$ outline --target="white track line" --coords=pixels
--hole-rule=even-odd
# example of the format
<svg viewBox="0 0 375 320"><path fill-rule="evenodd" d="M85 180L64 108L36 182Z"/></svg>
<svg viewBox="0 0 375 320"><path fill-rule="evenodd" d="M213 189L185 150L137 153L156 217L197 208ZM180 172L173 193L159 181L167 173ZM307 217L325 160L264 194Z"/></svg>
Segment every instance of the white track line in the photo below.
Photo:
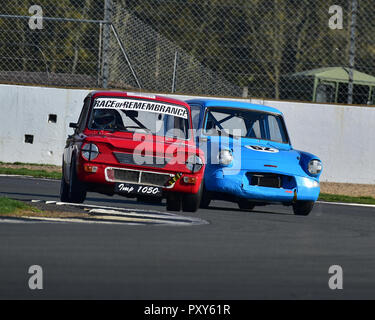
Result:
<svg viewBox="0 0 375 320"><path fill-rule="evenodd" d="M90 224L97 223L106 224L147 225L171 225L178 226L201 225L208 224L208 222L199 218L183 216L169 213L165 213L154 210L143 210L124 208L102 206L71 203L67 203L52 201L47 201L35 199L30 202L43 202L47 204L53 204L62 206L66 205L79 207L88 210L92 214L92 218L68 218L34 217L22 216L19 220L20 223L33 222L48 222L52 223L56 222L71 223L83 223ZM12 219L0 218L0 223L7 223L16 221L17 218ZM93 208L90 210L87 208Z"/></svg>
<svg viewBox="0 0 375 320"><path fill-rule="evenodd" d="M139 213L135 211L131 212L124 212L113 210L97 209L93 209L88 212L94 214L93 216L97 215L102 216L102 215L107 216L127 217L132 218L132 217L137 219L141 218L148 220L157 221L163 223L167 222L170 223L186 223L190 224L194 223L205 224L206 222L201 219L193 217L181 216L177 215L169 216L162 216L158 214L149 214Z"/></svg>
<svg viewBox="0 0 375 320"><path fill-rule="evenodd" d="M22 178L35 180L50 181L56 182L60 182L61 181L56 179L50 178L36 177L25 175L7 174L0 174L0 177L11 177Z"/></svg>
<svg viewBox="0 0 375 320"><path fill-rule="evenodd" d="M140 223L123 222L119 221L119 222L100 220L96 221L94 220L78 219L80 218L75 219L69 218L58 218L38 217L31 217L23 216L20 218L27 220L32 220L36 222L38 221L47 222L57 222L62 223L60 222L67 223L77 223L98 224L123 224L130 225L130 224L134 225L138 225Z"/></svg>
<svg viewBox="0 0 375 320"><path fill-rule="evenodd" d="M317 201L317 203L326 204L340 205L347 206L353 206L364 207L375 208L375 205L367 204L350 203L333 202L319 201Z"/></svg>
<svg viewBox="0 0 375 320"><path fill-rule="evenodd" d="M155 213L165 216L175 216L177 215L167 212L161 212L156 210L136 209L127 208L115 207L106 206L98 205L93 205L81 203L82 204L72 203L60 202L56 202L56 205L65 205L81 207L92 208L104 209L113 210L118 210L126 212L133 212L135 209L137 212L152 213L150 214Z"/></svg>

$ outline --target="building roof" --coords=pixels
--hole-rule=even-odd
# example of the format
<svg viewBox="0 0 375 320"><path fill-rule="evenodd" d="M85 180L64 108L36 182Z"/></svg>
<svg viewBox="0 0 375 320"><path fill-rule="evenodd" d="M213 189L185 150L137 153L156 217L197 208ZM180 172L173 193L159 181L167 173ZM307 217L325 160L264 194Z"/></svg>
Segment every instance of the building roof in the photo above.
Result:
<svg viewBox="0 0 375 320"><path fill-rule="evenodd" d="M309 70L293 74L292 77L296 77L311 76L321 79L325 80L329 80L337 82L342 82L347 83L349 80L349 68L343 67L329 67L325 68L322 68ZM375 85L375 77L357 70L353 70L353 82L357 84Z"/></svg>

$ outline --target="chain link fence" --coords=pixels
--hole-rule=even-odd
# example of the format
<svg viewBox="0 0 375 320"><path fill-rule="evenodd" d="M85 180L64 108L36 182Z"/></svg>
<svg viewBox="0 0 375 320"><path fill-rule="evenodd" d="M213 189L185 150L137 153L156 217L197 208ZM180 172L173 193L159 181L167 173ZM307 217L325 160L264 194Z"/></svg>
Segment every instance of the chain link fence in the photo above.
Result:
<svg viewBox="0 0 375 320"><path fill-rule="evenodd" d="M136 89L155 92L238 97L254 97L325 102L375 104L375 8L371 0L297 0L69 0L3 0L0 10L0 81L4 83L21 83L73 87Z"/></svg>

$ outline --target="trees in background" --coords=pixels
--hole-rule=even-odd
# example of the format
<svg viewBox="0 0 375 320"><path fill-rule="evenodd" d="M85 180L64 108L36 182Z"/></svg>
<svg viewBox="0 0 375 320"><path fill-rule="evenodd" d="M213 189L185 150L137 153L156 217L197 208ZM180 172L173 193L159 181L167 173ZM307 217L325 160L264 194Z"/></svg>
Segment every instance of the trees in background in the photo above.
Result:
<svg viewBox="0 0 375 320"><path fill-rule="evenodd" d="M349 29L350 13L347 0L336 0L334 4L343 6L344 14L344 28L340 30L331 30L328 25L330 15L328 11L330 5L324 0L206 0L114 0L116 9L134 15L155 31L158 36L147 49L155 58L149 74L159 80L164 61L161 57L163 50L159 40L164 38L174 43L191 56L191 63L197 60L204 66L238 86L249 86L249 95L278 98L283 75L326 66L346 66L348 62ZM43 31L30 31L25 20L0 19L0 70L46 71L54 73L87 74L96 76L97 71L99 47L99 28L97 24L70 22L46 22ZM371 74L375 75L375 26L372 22L375 17L375 10L371 0L361 0L357 19L356 68ZM40 0L40 4L43 8L45 16L83 19L103 19L103 0ZM34 1L24 0L3 0L1 13L28 15L27 9ZM132 43L124 43L128 47L137 46L136 40ZM124 22L114 19L115 24ZM138 30L140 38L143 30ZM123 16L117 14L117 19ZM132 54L138 54L133 49ZM117 54L116 59L122 58Z"/></svg>

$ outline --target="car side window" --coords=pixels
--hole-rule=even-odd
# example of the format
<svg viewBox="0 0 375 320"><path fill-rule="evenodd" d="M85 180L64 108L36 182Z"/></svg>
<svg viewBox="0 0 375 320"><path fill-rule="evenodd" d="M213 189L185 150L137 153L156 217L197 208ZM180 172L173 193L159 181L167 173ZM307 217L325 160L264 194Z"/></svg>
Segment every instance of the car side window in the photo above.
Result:
<svg viewBox="0 0 375 320"><path fill-rule="evenodd" d="M78 132L83 131L85 127L87 120L88 113L91 101L90 97L86 97L88 98L85 98L83 107L80 115L78 121Z"/></svg>
<svg viewBox="0 0 375 320"><path fill-rule="evenodd" d="M283 137L280 129L281 127L280 119L279 118L272 115L269 115L268 118L269 134L269 138L270 140L282 143L285 139L285 137Z"/></svg>
<svg viewBox="0 0 375 320"><path fill-rule="evenodd" d="M193 129L198 129L200 116L201 108L201 106L199 105L190 105L191 110L192 122Z"/></svg>
<svg viewBox="0 0 375 320"><path fill-rule="evenodd" d="M261 139L261 133L260 122L261 121L257 120L252 123L252 124L249 135L250 138Z"/></svg>

